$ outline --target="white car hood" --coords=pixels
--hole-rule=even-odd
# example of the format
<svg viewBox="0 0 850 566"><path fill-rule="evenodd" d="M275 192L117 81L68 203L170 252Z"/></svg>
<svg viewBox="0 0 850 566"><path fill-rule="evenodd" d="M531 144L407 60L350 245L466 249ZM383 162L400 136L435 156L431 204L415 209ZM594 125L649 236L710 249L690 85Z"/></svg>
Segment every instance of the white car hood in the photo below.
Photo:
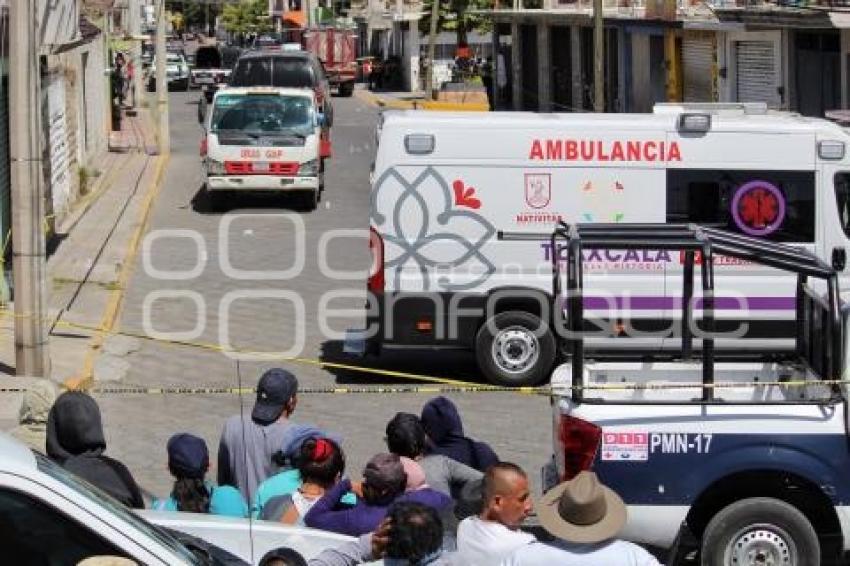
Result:
<svg viewBox="0 0 850 566"><path fill-rule="evenodd" d="M289 547L297 551L308 560L328 548L333 548L354 540L351 537L314 529L284 525L280 523L200 514L147 510L140 510L136 513L153 524L186 533L211 543L252 564L257 564L268 551L280 547Z"/></svg>

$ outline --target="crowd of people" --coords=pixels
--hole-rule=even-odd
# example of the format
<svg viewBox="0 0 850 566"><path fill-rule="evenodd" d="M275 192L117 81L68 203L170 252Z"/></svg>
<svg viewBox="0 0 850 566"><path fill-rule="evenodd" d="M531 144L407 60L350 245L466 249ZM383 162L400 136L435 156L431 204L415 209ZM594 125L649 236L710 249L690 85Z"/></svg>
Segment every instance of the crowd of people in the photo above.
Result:
<svg viewBox="0 0 850 566"><path fill-rule="evenodd" d="M430 399L419 414L397 413L385 426L386 451L372 456L356 481L347 476L343 443L336 434L293 419L298 403L298 381L291 372L277 368L266 371L258 382L256 400L250 415L236 415L225 421L218 450L217 483L208 480L209 452L204 440L187 432L172 435L166 446L168 469L175 481L169 494L152 502L153 509L254 518L321 529L356 537L356 541L326 550L307 561L292 549L278 548L262 558L261 565L345 566L370 562L391 565L435 566L446 565L485 566L589 565L654 566L659 562L641 547L616 538L626 521L627 509L622 500L587 470L551 489L534 505L526 472L515 464L501 460L489 445L467 437L457 407L446 397ZM107 455L100 410L94 399L83 392L69 391L57 396L54 388L42 383L26 392L19 426L12 434L127 506L138 509L144 506L143 494L127 467ZM522 528L533 509L550 539L543 541Z"/></svg>

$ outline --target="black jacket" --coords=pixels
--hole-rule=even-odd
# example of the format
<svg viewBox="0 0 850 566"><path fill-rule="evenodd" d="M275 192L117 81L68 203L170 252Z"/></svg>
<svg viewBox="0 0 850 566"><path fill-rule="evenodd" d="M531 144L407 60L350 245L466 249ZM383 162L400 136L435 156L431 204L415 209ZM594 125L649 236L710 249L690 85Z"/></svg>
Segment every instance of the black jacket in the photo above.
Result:
<svg viewBox="0 0 850 566"><path fill-rule="evenodd" d="M99 408L94 399L84 393L69 391L59 396L50 411L48 417L46 447L48 456L69 471L99 488L127 506L135 508L143 508L144 504L140 490L129 471L123 464L103 454L106 447Z"/></svg>

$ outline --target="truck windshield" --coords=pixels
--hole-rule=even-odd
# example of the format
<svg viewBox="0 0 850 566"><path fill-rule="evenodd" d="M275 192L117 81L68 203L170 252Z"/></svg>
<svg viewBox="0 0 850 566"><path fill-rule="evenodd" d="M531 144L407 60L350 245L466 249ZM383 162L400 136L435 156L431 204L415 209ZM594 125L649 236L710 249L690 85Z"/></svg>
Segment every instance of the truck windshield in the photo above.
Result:
<svg viewBox="0 0 850 566"><path fill-rule="evenodd" d="M274 94L226 94L218 97L214 105L211 122L211 132L242 133L248 135L261 135L265 136L278 134L287 135L295 134L305 136L313 133L313 116L311 99L304 96L285 96Z"/></svg>

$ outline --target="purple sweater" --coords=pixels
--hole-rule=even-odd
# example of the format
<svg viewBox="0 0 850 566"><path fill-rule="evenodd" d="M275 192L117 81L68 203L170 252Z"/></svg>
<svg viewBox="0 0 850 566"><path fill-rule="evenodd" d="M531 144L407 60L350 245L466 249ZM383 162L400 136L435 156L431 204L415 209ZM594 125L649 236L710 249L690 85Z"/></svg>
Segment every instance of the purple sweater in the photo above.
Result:
<svg viewBox="0 0 850 566"><path fill-rule="evenodd" d="M354 507L337 508L341 497L352 489L350 479L344 479L326 492L320 500L315 503L305 516L304 521L307 526L352 536L358 536L374 531L385 516L389 506L376 506L367 504L360 498ZM444 494L428 488L424 488L415 491L404 493L394 501L408 501L420 503L432 507L438 511L442 511L448 508L452 503L452 499Z"/></svg>

